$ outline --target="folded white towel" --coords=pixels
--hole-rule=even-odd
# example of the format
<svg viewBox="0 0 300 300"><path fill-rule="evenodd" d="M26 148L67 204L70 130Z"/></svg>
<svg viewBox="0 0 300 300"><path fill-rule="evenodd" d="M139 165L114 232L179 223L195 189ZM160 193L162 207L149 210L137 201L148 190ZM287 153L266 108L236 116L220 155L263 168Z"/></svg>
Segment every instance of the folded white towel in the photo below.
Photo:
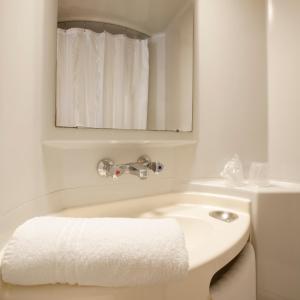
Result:
<svg viewBox="0 0 300 300"><path fill-rule="evenodd" d="M49 217L40 217L31 219L18 227L5 248L2 260L2 278L4 282L20 285L65 284L75 284L87 286L119 287L157 284L181 278L187 274L188 268L188 255L185 246L184 235L178 223L172 219L138 219L98 218L92 219Z"/></svg>

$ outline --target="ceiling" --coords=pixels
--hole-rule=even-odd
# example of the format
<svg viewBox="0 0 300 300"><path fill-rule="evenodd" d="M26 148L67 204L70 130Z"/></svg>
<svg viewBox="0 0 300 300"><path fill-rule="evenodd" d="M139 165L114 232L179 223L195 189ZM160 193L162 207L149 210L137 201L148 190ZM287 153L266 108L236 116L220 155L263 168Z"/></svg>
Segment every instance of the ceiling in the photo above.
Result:
<svg viewBox="0 0 300 300"><path fill-rule="evenodd" d="M193 0L83 0L59 0L59 4L58 15L59 21L70 20L87 20L100 21L119 24L125 26L150 34L161 32L165 29L171 20Z"/></svg>

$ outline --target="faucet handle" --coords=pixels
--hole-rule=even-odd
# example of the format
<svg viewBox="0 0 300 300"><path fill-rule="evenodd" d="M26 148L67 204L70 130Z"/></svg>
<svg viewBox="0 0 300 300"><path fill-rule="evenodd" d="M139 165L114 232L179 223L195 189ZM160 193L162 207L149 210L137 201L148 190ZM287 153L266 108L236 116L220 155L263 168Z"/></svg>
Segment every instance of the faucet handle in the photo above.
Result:
<svg viewBox="0 0 300 300"><path fill-rule="evenodd" d="M118 166L119 165L114 165L112 168L112 177L115 182L124 172L124 169Z"/></svg>
<svg viewBox="0 0 300 300"><path fill-rule="evenodd" d="M142 155L144 156L139 157L137 161L139 164L143 164L145 166L149 169L151 170L157 175L163 171L164 167L164 166L161 162L157 161L151 161L150 157L146 155Z"/></svg>
<svg viewBox="0 0 300 300"><path fill-rule="evenodd" d="M161 162L157 161L153 161L155 162L150 162L152 163L148 164L148 168L152 170L154 173L154 174L158 175L159 174L163 171L164 167L164 166Z"/></svg>
<svg viewBox="0 0 300 300"><path fill-rule="evenodd" d="M117 180L126 170L126 166L124 165L119 165L115 164L113 160L106 158L107 159L102 159L98 164L97 168L98 172L99 175L105 177L111 177L114 179L112 180Z"/></svg>
<svg viewBox="0 0 300 300"><path fill-rule="evenodd" d="M113 174L112 170L115 166L115 165L114 161L108 158L104 158L106 159L102 159L98 164L97 169L99 175L102 176L112 176Z"/></svg>

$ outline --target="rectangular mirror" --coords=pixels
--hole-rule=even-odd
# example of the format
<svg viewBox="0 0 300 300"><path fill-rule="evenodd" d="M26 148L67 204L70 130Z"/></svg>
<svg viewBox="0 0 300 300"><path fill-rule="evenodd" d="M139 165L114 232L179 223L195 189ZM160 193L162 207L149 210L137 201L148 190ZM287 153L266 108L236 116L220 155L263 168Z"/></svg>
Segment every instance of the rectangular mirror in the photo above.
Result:
<svg viewBox="0 0 300 300"><path fill-rule="evenodd" d="M144 130L162 130L182 132L192 132L193 80L194 18L194 1L188 0L59 0L57 39L57 81L56 104L56 127L129 129Z"/></svg>

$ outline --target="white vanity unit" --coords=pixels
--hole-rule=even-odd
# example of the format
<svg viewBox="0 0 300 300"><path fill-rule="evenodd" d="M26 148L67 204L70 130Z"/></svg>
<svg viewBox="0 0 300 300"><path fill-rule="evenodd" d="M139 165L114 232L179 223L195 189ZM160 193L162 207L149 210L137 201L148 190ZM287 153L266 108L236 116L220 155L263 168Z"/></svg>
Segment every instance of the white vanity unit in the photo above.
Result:
<svg viewBox="0 0 300 300"><path fill-rule="evenodd" d="M189 257L189 272L186 278L177 282L156 286L129 288L115 288L85 287L62 285L54 285L26 287L8 285L2 282L0 289L0 299L7 300L28 300L49 299L64 300L72 298L87 300L104 300L108 299L115 300L141 300L180 300L184 299L195 300L209 300L209 290L210 282L214 274L239 254L246 244L249 238L250 228L250 201L244 198L236 197L227 197L209 193L187 192L160 195L152 197L147 197L91 206L71 208L60 211L54 215L68 217L85 217L89 218L100 217L158 218L175 218L183 228ZM225 211L229 214L216 213L214 218L212 212ZM234 216L231 221L230 212Z"/></svg>
<svg viewBox="0 0 300 300"><path fill-rule="evenodd" d="M257 291L257 300L281 300L286 299L299 300L300 288L298 280L300 273L300 265L299 261L300 245L299 238L300 234L299 225L299 218L297 212L300 206L300 185L296 183L283 182L277 181L270 181L269 186L263 187L248 186L236 187L229 187L222 180L198 181L188 183L184 188L196 190L199 192L211 192L239 197L245 197L251 200L251 240L255 248L256 263Z"/></svg>

